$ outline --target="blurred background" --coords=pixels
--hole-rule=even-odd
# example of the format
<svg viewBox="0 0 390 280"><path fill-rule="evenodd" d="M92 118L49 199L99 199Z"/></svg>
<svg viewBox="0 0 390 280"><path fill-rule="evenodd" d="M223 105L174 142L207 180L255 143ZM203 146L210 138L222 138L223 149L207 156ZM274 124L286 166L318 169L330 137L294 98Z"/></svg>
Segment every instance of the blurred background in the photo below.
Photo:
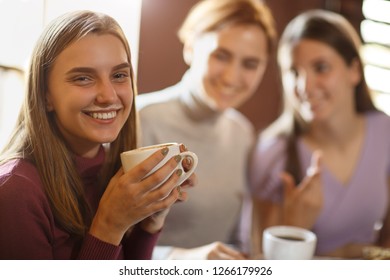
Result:
<svg viewBox="0 0 390 280"><path fill-rule="evenodd" d="M137 74L138 90L140 94L161 89L174 84L178 81L187 68L182 57L182 46L176 35L178 29L188 11L198 0L0 0L0 147L4 144L16 119L24 91L24 75L30 52L43 28L51 19L67 11L79 9L88 9L106 13L114 17L121 24L131 45L133 56L133 66ZM272 10L276 20L279 35L289 20L302 11L313 8L332 10L345 16L355 27L361 36L364 43L362 54L366 64L367 82L373 91L377 106L390 114L390 1L383 0L265 0ZM254 97L241 107L240 111L247 116L258 130L263 128L278 116L280 110L281 87L274 54L261 85Z"/></svg>

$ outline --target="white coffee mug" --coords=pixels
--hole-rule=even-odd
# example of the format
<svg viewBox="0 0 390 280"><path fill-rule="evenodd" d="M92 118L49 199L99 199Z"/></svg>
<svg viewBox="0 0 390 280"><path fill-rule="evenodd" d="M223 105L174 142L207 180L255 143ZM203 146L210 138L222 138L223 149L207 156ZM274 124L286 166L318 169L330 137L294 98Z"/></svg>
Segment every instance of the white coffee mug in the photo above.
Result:
<svg viewBox="0 0 390 280"><path fill-rule="evenodd" d="M153 173L165 164L172 157L177 155L181 155L182 160L186 157L191 157L192 161L192 165L190 170L186 171L183 168L181 163L177 166L183 171L178 183L179 186L181 184L191 176L195 169L198 163L198 158L196 154L192 152L188 151L182 152L180 150L180 144L176 143L165 143L162 144L147 146L132 150L121 153L121 160L124 171L126 172L128 171L146 159L150 156L155 152L164 148L168 148L168 152L164 159L160 162L147 174L144 176L146 177ZM170 177L175 170L173 170L166 179ZM165 180L160 184L159 185L165 182Z"/></svg>
<svg viewBox="0 0 390 280"><path fill-rule="evenodd" d="M291 226L273 226L264 230L263 233L262 245L264 258L268 260L287 260L291 259L300 260L307 260L313 258L317 241L316 235L312 232L303 228Z"/></svg>

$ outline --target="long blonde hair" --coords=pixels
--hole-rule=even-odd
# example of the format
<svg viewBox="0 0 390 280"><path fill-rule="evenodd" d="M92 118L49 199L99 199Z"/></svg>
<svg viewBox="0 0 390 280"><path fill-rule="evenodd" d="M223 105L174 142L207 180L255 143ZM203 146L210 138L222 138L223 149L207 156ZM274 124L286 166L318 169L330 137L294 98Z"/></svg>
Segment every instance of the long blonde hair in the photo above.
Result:
<svg viewBox="0 0 390 280"><path fill-rule="evenodd" d="M48 74L60 53L74 42L92 33L97 34L112 34L121 40L127 53L128 61L131 65L130 47L122 30L117 22L109 16L103 14L87 11L78 11L65 14L51 22L44 31L39 39L33 52L27 79L27 88L25 96L16 126L8 143L5 147L0 158L0 164L15 158L22 158L30 161L36 166L56 220L69 233L76 236L84 236L92 218L89 207L84 196L83 185L74 163L73 156L58 128L52 114L46 110L46 97L48 81ZM130 115L120 132L116 140L110 143L101 177L102 188L104 188L110 179L120 167L119 153L136 147L136 117L135 102L133 102ZM131 69L131 75L133 91L136 95L133 69Z"/></svg>

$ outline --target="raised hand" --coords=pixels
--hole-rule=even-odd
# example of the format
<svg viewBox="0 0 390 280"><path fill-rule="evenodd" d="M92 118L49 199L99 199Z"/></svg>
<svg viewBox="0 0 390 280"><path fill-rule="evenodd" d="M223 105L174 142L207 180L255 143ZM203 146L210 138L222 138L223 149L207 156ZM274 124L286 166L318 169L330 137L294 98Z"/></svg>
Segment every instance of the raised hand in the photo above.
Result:
<svg viewBox="0 0 390 280"><path fill-rule="evenodd" d="M310 229L314 224L323 206L323 194L321 180L321 151L315 151L312 156L310 167L307 170L306 175L300 184L297 187L293 178L288 172L283 172L281 176L284 186L284 198L282 208L282 223L285 224L298 226Z"/></svg>

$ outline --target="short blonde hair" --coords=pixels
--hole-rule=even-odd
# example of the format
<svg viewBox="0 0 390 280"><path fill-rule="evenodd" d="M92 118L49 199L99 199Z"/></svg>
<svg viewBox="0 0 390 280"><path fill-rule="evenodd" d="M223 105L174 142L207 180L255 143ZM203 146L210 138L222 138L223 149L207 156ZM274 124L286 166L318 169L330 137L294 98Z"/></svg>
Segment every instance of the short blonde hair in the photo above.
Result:
<svg viewBox="0 0 390 280"><path fill-rule="evenodd" d="M204 33L216 31L231 25L250 24L257 25L265 32L268 43L268 51L271 52L276 44L276 31L274 23L274 19L269 8L261 0L203 0L192 7L178 32L178 36L181 42L185 45L191 46L196 38Z"/></svg>

